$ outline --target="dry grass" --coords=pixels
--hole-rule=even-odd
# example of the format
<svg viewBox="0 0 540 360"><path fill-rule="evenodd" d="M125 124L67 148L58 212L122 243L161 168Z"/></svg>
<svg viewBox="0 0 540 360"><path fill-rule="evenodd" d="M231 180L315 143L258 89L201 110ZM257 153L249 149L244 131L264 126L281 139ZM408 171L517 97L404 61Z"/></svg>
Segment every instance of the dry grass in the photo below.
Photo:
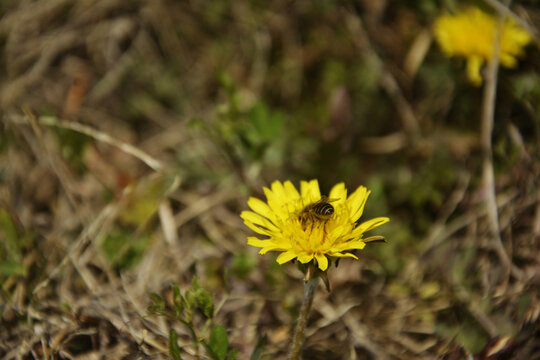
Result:
<svg viewBox="0 0 540 360"><path fill-rule="evenodd" d="M540 358L539 322L540 310L540 139L539 96L519 101L501 99L501 122L494 127L504 153L495 153L497 204L502 245L511 262L508 278L493 241L481 181L481 157L474 126L438 123L439 118L474 119L472 114L456 115L451 103L467 85L440 82L441 93L425 94L415 84L422 63L447 61L427 52L430 40L415 9L400 6L393 10L370 0L344 6L279 2L266 6L240 1L233 5L172 1L28 0L0 5L1 82L0 99L3 130L0 152L0 261L0 357L7 359L117 359L168 358L168 330L177 329L183 359L197 358L186 327L163 317L148 317L149 293L156 292L170 303L172 283L188 289L194 277L215 296L217 322L225 327L240 359L249 358L263 335L267 337L261 359L284 359L301 298L301 274L294 265L276 266L272 256L260 257L245 244L248 232L238 215L249 195L260 196L262 187L275 178L323 177L323 186L339 178L351 186L369 180L375 189L370 212L391 218L387 245L376 244L356 261L344 261L330 270L331 294L320 288L316 294L304 349L304 359L458 359L466 357L525 359ZM234 119L261 100L292 115L284 122L289 137L245 150L237 144L254 138L237 139ZM363 77L355 91L335 86L325 61L355 66L358 57L384 75L374 78L368 73L346 75ZM370 108L369 101L378 106L372 123L358 125L354 120ZM532 25L539 12L519 7L514 15ZM522 70L539 71L538 45ZM414 196L422 190L410 184L438 187L425 201ZM328 154L345 159L338 169L324 155ZM498 344L502 350L491 357L487 353ZM355 99L370 96L357 110ZM456 177L440 180L450 168ZM417 38L405 31L416 28ZM271 149L263 157L258 150Z"/></svg>

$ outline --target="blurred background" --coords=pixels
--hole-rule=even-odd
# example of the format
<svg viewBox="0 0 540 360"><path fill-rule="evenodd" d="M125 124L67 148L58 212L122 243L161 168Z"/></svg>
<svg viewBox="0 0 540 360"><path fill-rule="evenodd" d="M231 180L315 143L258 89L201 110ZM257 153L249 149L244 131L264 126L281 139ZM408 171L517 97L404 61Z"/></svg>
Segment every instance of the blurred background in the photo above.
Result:
<svg viewBox="0 0 540 360"><path fill-rule="evenodd" d="M344 260L329 270L332 293L320 287L309 319L304 359L540 359L539 325L540 305L540 188L540 63L539 40L540 8L537 1L513 1L510 9L536 33L516 69L500 68L493 134L493 159L501 239L511 264L503 264L490 233L482 177L482 151L479 138L483 88L472 86L466 76L464 59L446 58L432 38L432 23L437 16L474 4L492 12L498 1L322 1L40 0L4 0L0 2L0 160L0 357L7 359L168 358L169 330L176 329L182 359L209 358L202 350L198 356L183 324L162 316L148 317L149 293L156 293L170 304L172 283L187 290L195 279L214 296L216 322L226 328L230 347L238 350L238 359L284 359L302 296L302 274L294 264L276 265L274 254L261 256L245 242L251 234L239 217L250 195L264 199L262 188L273 181L318 179L323 193L342 180L350 191L363 184L372 191L364 217L390 216L391 222L376 230L389 242L372 244L358 254L360 261ZM207 336L202 319L197 334Z"/></svg>

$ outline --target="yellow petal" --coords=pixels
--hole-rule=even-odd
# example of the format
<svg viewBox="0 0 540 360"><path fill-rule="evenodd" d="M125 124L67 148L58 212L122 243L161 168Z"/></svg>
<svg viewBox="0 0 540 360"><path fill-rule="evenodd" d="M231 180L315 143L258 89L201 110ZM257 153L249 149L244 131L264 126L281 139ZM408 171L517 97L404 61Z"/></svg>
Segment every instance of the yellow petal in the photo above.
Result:
<svg viewBox="0 0 540 360"><path fill-rule="evenodd" d="M284 253L280 254L276 260L279 264L282 264L287 262L295 258L296 258L296 253L295 253L291 251L286 251L288 252L282 252Z"/></svg>
<svg viewBox="0 0 540 360"><path fill-rule="evenodd" d="M331 199L335 199L336 203L336 204L343 203L344 203L347 197L347 191L343 182L341 182L332 187L332 188L329 194L329 198Z"/></svg>
<svg viewBox="0 0 540 360"><path fill-rule="evenodd" d="M315 255L315 257L317 261L318 266L322 271L326 271L328 267L328 260L326 256L322 255Z"/></svg>
<svg viewBox="0 0 540 360"><path fill-rule="evenodd" d="M311 261L313 258L313 254L308 254L304 252L305 253L302 253L298 254L298 258L299 262L303 263L307 263Z"/></svg>
<svg viewBox="0 0 540 360"><path fill-rule="evenodd" d="M516 67L518 62L516 58L513 56L509 54L504 53L500 55L500 63L505 67L510 68L514 68Z"/></svg>
<svg viewBox="0 0 540 360"><path fill-rule="evenodd" d="M287 195L287 198L291 201L298 201L300 197L300 195L298 191L295 187L290 181L286 181L284 184L284 188Z"/></svg>
<svg viewBox="0 0 540 360"><path fill-rule="evenodd" d="M287 198L285 190L283 184L279 181L274 181L271 185L272 192L273 192L277 200L282 203L286 203L287 202Z"/></svg>
<svg viewBox="0 0 540 360"><path fill-rule="evenodd" d="M346 223L346 224L338 226L335 228L330 232L328 234L327 238L329 239L333 239L340 240L340 238L348 233L350 233L352 229L351 230L352 225L350 223Z"/></svg>
<svg viewBox="0 0 540 360"><path fill-rule="evenodd" d="M289 215L286 204L287 199L279 196L274 192L264 186L263 190L266 196L268 205L273 214L276 219L280 219L282 220L287 219Z"/></svg>
<svg viewBox="0 0 540 360"><path fill-rule="evenodd" d="M255 247L263 247L267 246L267 245L270 240L262 240L255 237L248 237L248 244Z"/></svg>
<svg viewBox="0 0 540 360"><path fill-rule="evenodd" d="M351 257L355 259L358 259L358 257L351 253L350 253L332 252L328 254L329 256L334 257L340 258L347 257Z"/></svg>
<svg viewBox="0 0 540 360"><path fill-rule="evenodd" d="M273 213L270 208L266 203L259 199L252 197L250 197L248 201L248 205L254 212L264 216L269 219L273 219L274 217Z"/></svg>
<svg viewBox="0 0 540 360"><path fill-rule="evenodd" d="M371 242L387 242L385 238L386 237L380 236L370 236L372 237L363 238L362 241L366 243Z"/></svg>
<svg viewBox="0 0 540 360"><path fill-rule="evenodd" d="M390 221L390 219L386 217L379 217L377 218L371 219L362 223L356 227L353 231L353 236L360 236L361 234Z"/></svg>
<svg viewBox="0 0 540 360"><path fill-rule="evenodd" d="M352 240L354 241L349 241L345 243L340 246L340 251L349 250L360 250L364 248L366 244L361 240Z"/></svg>
<svg viewBox="0 0 540 360"><path fill-rule="evenodd" d="M351 213L350 220L354 222L359 219L362 215L364 210L365 204L370 193L364 186L360 186L351 194L347 200L347 205Z"/></svg>
<svg viewBox="0 0 540 360"><path fill-rule="evenodd" d="M240 215L242 219L249 221L255 225L259 225L273 232L280 232L280 229L273 224L273 223L262 216L253 212L249 211L243 211Z"/></svg>
<svg viewBox="0 0 540 360"><path fill-rule="evenodd" d="M320 200L321 196L319 187L318 180L314 179L308 182L304 181L301 181L301 195L306 205L317 201Z"/></svg>
<svg viewBox="0 0 540 360"><path fill-rule="evenodd" d="M268 230L258 226L254 224L250 221L248 220L244 220L244 224L254 231L254 232L271 237L273 233Z"/></svg>
<svg viewBox="0 0 540 360"><path fill-rule="evenodd" d="M272 240L273 239L268 239L262 240L255 237L248 237L248 245L249 245L262 248L259 252L259 254L264 254L270 251L285 251L288 249L284 247L280 243Z"/></svg>
<svg viewBox="0 0 540 360"><path fill-rule="evenodd" d="M484 60L478 56L469 56L467 59L467 71L468 77L472 84L476 86L480 86L483 82L482 78L480 74L480 70L483 64Z"/></svg>

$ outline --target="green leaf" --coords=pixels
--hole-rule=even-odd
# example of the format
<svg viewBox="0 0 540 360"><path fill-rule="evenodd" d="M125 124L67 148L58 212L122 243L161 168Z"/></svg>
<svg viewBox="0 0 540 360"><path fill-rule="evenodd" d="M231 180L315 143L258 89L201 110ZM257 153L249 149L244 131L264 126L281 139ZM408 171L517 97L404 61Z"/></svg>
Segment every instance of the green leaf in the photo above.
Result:
<svg viewBox="0 0 540 360"><path fill-rule="evenodd" d="M180 350L178 344L178 339L176 331L172 328L169 332L169 337L168 341L169 351L171 357L176 360L181 360L182 358L180 354Z"/></svg>
<svg viewBox="0 0 540 360"><path fill-rule="evenodd" d="M165 315L165 313L163 309L159 306L155 305L150 305L152 306L148 306L147 309L148 312L153 315Z"/></svg>
<svg viewBox="0 0 540 360"><path fill-rule="evenodd" d="M203 313L207 318L212 318L214 310L213 303L213 298L210 292L203 288L198 288L194 295L196 303Z"/></svg>
<svg viewBox="0 0 540 360"><path fill-rule="evenodd" d="M470 352L473 353L477 353L482 350L485 346L488 340L487 335L481 326L471 319L467 318L462 322L461 327L457 335L457 341Z"/></svg>
<svg viewBox="0 0 540 360"><path fill-rule="evenodd" d="M182 296L179 289L177 285L173 285L173 294L174 312L177 319L180 319L184 311L185 305L184 307L185 300Z"/></svg>
<svg viewBox="0 0 540 360"><path fill-rule="evenodd" d="M162 315L165 313L165 306L166 308L165 302L159 294L155 293L150 293L149 296L151 300L154 304L150 306L148 306L147 310L151 313L155 314Z"/></svg>
<svg viewBox="0 0 540 360"><path fill-rule="evenodd" d="M195 305L195 298L194 293L199 287L198 283L197 282L197 278L195 277L192 281L192 286L186 290L185 294L184 295L184 303L183 301L185 313L184 316L184 320L189 323L193 320L194 309Z"/></svg>
<svg viewBox="0 0 540 360"><path fill-rule="evenodd" d="M249 255L245 252L239 252L234 255L232 262L232 272L238 277L242 279L246 279L251 273L255 267L256 263L254 257Z"/></svg>
<svg viewBox="0 0 540 360"><path fill-rule="evenodd" d="M143 178L136 183L132 192L124 199L125 205L122 211L119 215L120 220L127 224L133 225L137 227L146 222L149 218L155 214L161 201L172 192L176 189L179 184L179 179L177 175L172 173L156 173L156 174Z"/></svg>
<svg viewBox="0 0 540 360"><path fill-rule="evenodd" d="M134 235L132 231L130 230L119 227L114 227L108 234L101 245L101 248L108 260L119 270L135 266L142 258L146 249L151 241L151 237L146 234L140 234Z"/></svg>
<svg viewBox="0 0 540 360"><path fill-rule="evenodd" d="M235 360L238 354L238 350L236 349L231 349L227 355L227 360Z"/></svg>
<svg viewBox="0 0 540 360"><path fill-rule="evenodd" d="M7 259L15 261L20 259L21 248L23 244L20 238L15 225L10 214L4 209L0 209L0 232L4 234L5 241L4 246L6 248L0 247L0 256L2 256L2 250L6 250L7 254Z"/></svg>
<svg viewBox="0 0 540 360"><path fill-rule="evenodd" d="M173 285L173 300L176 301L182 301L183 299L183 298L179 289L178 285Z"/></svg>
<svg viewBox="0 0 540 360"><path fill-rule="evenodd" d="M194 304L198 306L199 308L207 318L213 318L213 298L210 292L203 288L198 284L198 278L194 277L193 279L191 288L186 292L186 302L188 307L190 307Z"/></svg>
<svg viewBox="0 0 540 360"><path fill-rule="evenodd" d="M58 138L61 149L62 158L66 160L80 175L85 171L85 162L83 158L86 147L90 145L93 141L91 137L82 133L58 127L51 127L52 131L55 132Z"/></svg>
<svg viewBox="0 0 540 360"><path fill-rule="evenodd" d="M263 336L259 338L257 342L250 358L250 360L260 360L263 350L266 345L268 339L266 335L263 335Z"/></svg>
<svg viewBox="0 0 540 360"><path fill-rule="evenodd" d="M268 108L266 104L262 102L257 102L251 109L249 113L249 120L252 125L252 130L247 134L253 144L258 144L262 142L270 142L275 141L282 135L284 126L284 116L279 112L273 112Z"/></svg>
<svg viewBox="0 0 540 360"><path fill-rule="evenodd" d="M0 274L3 275L7 276L16 275L24 275L25 273L25 268L23 264L15 261L0 261Z"/></svg>
<svg viewBox="0 0 540 360"><path fill-rule="evenodd" d="M214 325L211 330L209 347L216 356L218 360L224 360L227 353L228 348L229 344L228 343L228 339L226 329L222 326L218 325Z"/></svg>
<svg viewBox="0 0 540 360"><path fill-rule="evenodd" d="M149 296L151 301L152 301L156 304L165 305L165 303L163 299L159 294L155 293L150 293Z"/></svg>
<svg viewBox="0 0 540 360"><path fill-rule="evenodd" d="M204 340L201 341L205 348L207 352L208 357L212 359L213 360L220 360L219 358L215 353L206 340L202 339Z"/></svg>

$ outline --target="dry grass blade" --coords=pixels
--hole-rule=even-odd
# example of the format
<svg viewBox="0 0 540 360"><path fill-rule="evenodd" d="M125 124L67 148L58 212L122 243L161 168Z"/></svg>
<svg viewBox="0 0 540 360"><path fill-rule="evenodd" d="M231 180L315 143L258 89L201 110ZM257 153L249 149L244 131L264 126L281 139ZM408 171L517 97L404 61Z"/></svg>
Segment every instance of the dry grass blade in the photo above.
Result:
<svg viewBox="0 0 540 360"><path fill-rule="evenodd" d="M130 144L124 142L105 133L79 123L63 121L59 121L57 118L48 116L43 116L39 118L39 122L44 125L53 126L76 131L89 136L97 140L113 146L139 159L155 171L163 170L165 167L161 162L140 149Z"/></svg>
<svg viewBox="0 0 540 360"><path fill-rule="evenodd" d="M253 207L267 209L249 197L275 205L266 188L275 181L319 179L321 193L328 196L333 184L343 182L352 197L354 187L364 184L371 194L359 222L377 217L391 218L382 230L364 234L365 248L353 250L358 259L345 258L331 263L325 275L333 290L317 292L306 327L303 358L312 360L359 359L416 360L478 358L536 359L538 351L540 240L540 88L538 38L539 8L529 0L508 6L500 0L481 1L491 22L494 13L529 31L534 38L515 59L517 66L497 71L496 61L479 64L486 88L472 87L463 58L447 54L438 42L433 21L455 12L454 2L430 0L414 3L370 0L337 2L252 2L82 0L0 1L0 359L169 359L169 336L174 329L182 360L211 359L202 342L210 343L213 326L238 354L237 358L284 359L301 304L303 274L297 263L278 265L276 252L261 253L245 244L253 234L239 214ZM295 220L296 211L284 203L270 221L280 222L282 213ZM341 226L321 235L325 240L349 226ZM189 308L180 296L202 304Z"/></svg>

